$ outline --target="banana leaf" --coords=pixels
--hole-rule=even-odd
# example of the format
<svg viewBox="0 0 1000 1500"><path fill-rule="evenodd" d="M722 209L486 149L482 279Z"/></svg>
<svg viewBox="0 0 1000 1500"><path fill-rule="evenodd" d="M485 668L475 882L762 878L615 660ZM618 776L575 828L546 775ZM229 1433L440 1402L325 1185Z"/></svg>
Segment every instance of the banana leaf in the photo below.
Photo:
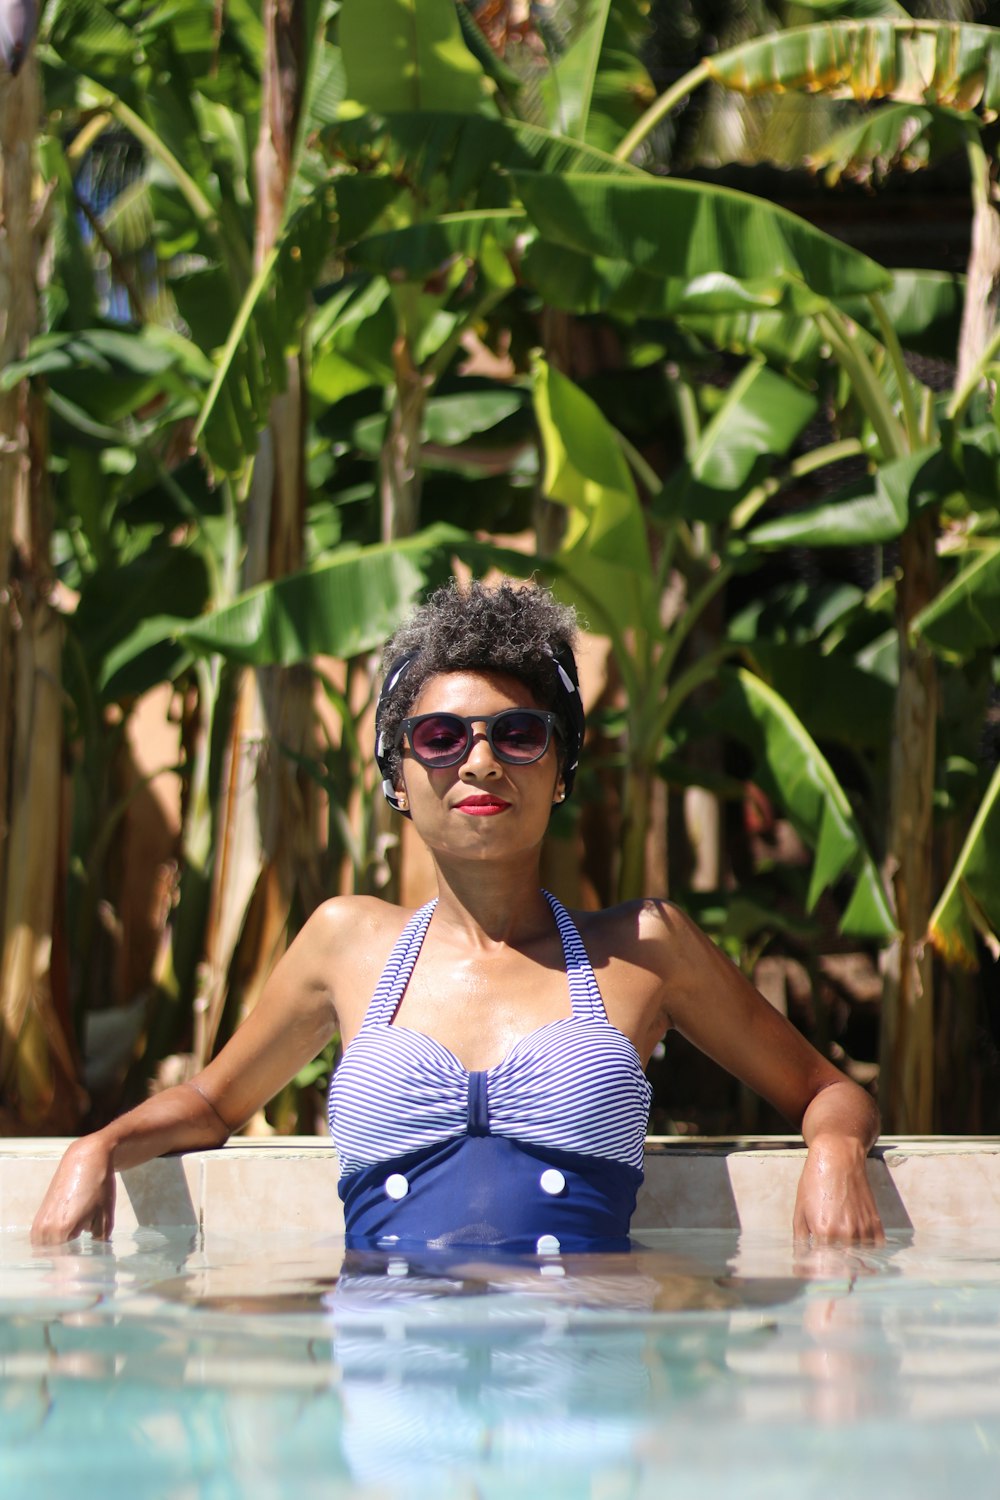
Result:
<svg viewBox="0 0 1000 1500"><path fill-rule="evenodd" d="M379 221L386 215L404 191L404 184L397 175L345 175L337 178L335 184L338 244L342 249L353 244L374 230Z"/></svg>
<svg viewBox="0 0 1000 1500"><path fill-rule="evenodd" d="M725 87L750 95L799 91L862 102L886 98L905 103L937 105L963 111L981 108L992 114L1000 107L1000 34L992 27L962 23L914 21L908 17L861 22L839 21L788 29L741 44L704 60L708 77Z"/></svg>
<svg viewBox="0 0 1000 1500"><path fill-rule="evenodd" d="M743 193L702 183L642 176L634 179L571 173L559 176L515 171L510 175L530 218L545 239L579 252L623 262L650 275L692 281L711 268L732 277L781 288L789 281L804 285L822 297L832 298L888 290L892 276L868 257L823 233L788 211Z"/></svg>
<svg viewBox="0 0 1000 1500"><path fill-rule="evenodd" d="M541 83L540 93L546 104L549 120L565 135L611 150L656 95L650 78L638 55L644 26L630 27L620 0L598 0L583 12L583 22L563 54L551 63Z"/></svg>
<svg viewBox="0 0 1000 1500"><path fill-rule="evenodd" d="M328 403L336 402L353 393L373 385L389 386L395 378L391 363L391 348L397 332L397 320L389 284L380 278L346 278L339 288L310 319L308 329L311 342L309 365L309 385L314 393Z"/></svg>
<svg viewBox="0 0 1000 1500"><path fill-rule="evenodd" d="M814 642L785 644L763 638L749 642L745 652L759 677L766 681L805 725L814 739L862 750L878 750L891 739L895 691L891 683L838 654L823 654Z"/></svg>
<svg viewBox="0 0 1000 1500"><path fill-rule="evenodd" d="M958 347L965 297L965 277L953 273L928 270L894 270L892 287L882 295L882 303L902 347L906 350L954 362ZM870 302L863 297L841 300L840 309L863 327L874 340L881 339L881 331Z"/></svg>
<svg viewBox="0 0 1000 1500"><path fill-rule="evenodd" d="M1000 865L1000 769L999 765L995 770L950 877L929 921L928 935L936 950L948 961L970 968L977 968L976 933L980 935L995 959L1000 958L1000 881L996 876Z"/></svg>
<svg viewBox="0 0 1000 1500"><path fill-rule="evenodd" d="M942 503L954 491L956 480L954 469L941 448L928 448L879 466L874 473L845 487L830 501L762 523L747 534L750 546L764 550L788 546L833 547L868 545L892 540L902 534L914 514L929 505Z"/></svg>
<svg viewBox="0 0 1000 1500"><path fill-rule="evenodd" d="M520 390L502 386L495 389L479 389L468 393L460 392L430 398L424 406L421 442L443 448L459 447L474 436L488 433L506 419L525 407L526 395ZM352 441L358 451L374 459L378 456L384 442L388 416L383 410L356 422L353 428ZM425 453L424 462L430 466L433 460Z"/></svg>
<svg viewBox="0 0 1000 1500"><path fill-rule="evenodd" d="M239 474L257 447L257 434L267 421L272 393L285 387L284 359L298 347L313 285L329 247L331 233L324 188L295 208L278 240L250 284L217 361L214 376L199 413L192 437L203 444L218 471Z"/></svg>
<svg viewBox="0 0 1000 1500"><path fill-rule="evenodd" d="M843 19L863 20L885 17L908 18L908 13L899 0L794 0L798 9L804 9L821 14L826 20Z"/></svg>
<svg viewBox="0 0 1000 1500"><path fill-rule="evenodd" d="M483 69L465 43L453 0L343 0L339 17L339 36L350 102L361 109L384 113L399 108L476 112L488 102Z"/></svg>
<svg viewBox="0 0 1000 1500"><path fill-rule="evenodd" d="M131 27L116 16L102 0L59 0L48 7L42 36L48 46L71 67L94 77L115 74L134 60L139 46L139 39Z"/></svg>
<svg viewBox="0 0 1000 1500"><path fill-rule="evenodd" d="M824 169L828 186L835 186L844 176L865 181L884 177L896 166L911 171L925 167L945 156L963 148L969 137L979 135L975 116L960 116L951 111L921 106L898 104L878 109L836 134L820 148L810 153L807 164L814 170Z"/></svg>
<svg viewBox="0 0 1000 1500"><path fill-rule="evenodd" d="M607 313L631 322L641 318L713 318L727 314L748 315L756 311L792 310L800 321L823 307L825 301L797 282L776 282L774 278L740 280L721 271L707 271L690 278L651 275L624 262L586 254L536 238L529 241L521 258L521 275L545 304L581 315Z"/></svg>
<svg viewBox="0 0 1000 1500"><path fill-rule="evenodd" d="M719 408L703 430L692 455L664 485L652 506L657 515L712 521L725 519L744 492L760 461L769 455L784 457L818 408L817 399L763 364L750 363L737 377Z"/></svg>
<svg viewBox="0 0 1000 1500"><path fill-rule="evenodd" d="M594 88L605 40L605 33L613 0L597 0L585 14L583 26L564 53L552 62L541 84L541 94L547 105L548 117L563 135L586 141Z"/></svg>
<svg viewBox="0 0 1000 1500"><path fill-rule="evenodd" d="M366 270L383 273L393 279L424 281L440 272L462 257L495 265L504 247L512 247L516 234L524 225L524 215L516 210L474 210L440 216L435 219L367 237L354 246L349 253L353 264Z"/></svg>
<svg viewBox="0 0 1000 1500"><path fill-rule="evenodd" d="M927 641L933 649L954 659L965 660L979 650L1000 648L1000 542L984 544L981 553L957 574L913 620L911 628L914 635Z"/></svg>
<svg viewBox="0 0 1000 1500"><path fill-rule="evenodd" d="M439 193L443 204L455 208L508 208L513 201L507 172L514 169L545 171L558 175L570 171L633 177L644 176L639 169L599 150L539 126L480 115L394 109L381 115L342 122L325 136L327 147L340 159L354 160L368 174L375 160L388 175L401 178L420 194Z"/></svg>
<svg viewBox="0 0 1000 1500"><path fill-rule="evenodd" d="M8 364L0 376L0 389L8 389L24 376L44 381L45 398L52 414L54 430L74 446L141 450L152 436L173 421L193 416L212 367L197 347L178 334L151 327L137 331L97 327L74 332L45 334L33 340L24 359Z"/></svg>
<svg viewBox="0 0 1000 1500"><path fill-rule="evenodd" d="M720 669L721 693L705 717L717 727L739 739L754 754L754 779L785 811L796 830L815 853L807 900L807 910L812 911L824 890L844 878L853 881L853 890L840 922L840 931L860 937L887 940L895 936L895 924L883 886L859 825L836 775L802 722L775 691L745 669Z"/></svg>
<svg viewBox="0 0 1000 1500"><path fill-rule="evenodd" d="M210 577L203 554L195 547L158 544L126 563L112 556L84 581L78 608L67 624L104 701L139 695L159 682L173 680L191 656L164 632L149 625L169 613L172 619L196 618L210 599Z"/></svg>
<svg viewBox="0 0 1000 1500"><path fill-rule="evenodd" d="M616 436L595 402L566 377L540 359L535 366L535 407L546 458L542 493L570 508L570 518L557 558L565 574L586 594L579 601L591 612L597 607L621 629L625 624L646 629L655 617L651 564L645 524L633 479Z"/></svg>
<svg viewBox="0 0 1000 1500"><path fill-rule="evenodd" d="M344 658L378 648L406 614L428 578L428 567L466 534L442 523L399 542L340 552L310 568L257 587L212 614L178 624L172 632L181 643L199 652L218 652L229 659L256 666L297 664L321 654Z"/></svg>
<svg viewBox="0 0 1000 1500"><path fill-rule="evenodd" d="M465 3L457 5L456 11L464 39L470 51L480 64L485 74L492 81L512 112L516 112L516 101L522 87L522 80L506 65L492 48L473 18L470 10Z"/></svg>
<svg viewBox="0 0 1000 1500"><path fill-rule="evenodd" d="M424 414L423 441L450 447L461 444L476 435L487 433L507 418L524 408L528 399L526 392L515 387L502 386L492 389L485 388L466 392L453 392L430 398L426 404Z"/></svg>
<svg viewBox="0 0 1000 1500"><path fill-rule="evenodd" d="M963 499L971 510L984 512L995 517L1000 497L1000 430L996 424L998 413L994 410L994 421L956 430L950 423L943 424L949 442L949 455L959 476L959 488Z"/></svg>
<svg viewBox="0 0 1000 1500"><path fill-rule="evenodd" d="M799 316L797 312L759 307L747 310L700 308L678 314L681 325L711 348L745 356L762 358L772 367L804 382L814 381L826 357L822 335L813 320Z"/></svg>

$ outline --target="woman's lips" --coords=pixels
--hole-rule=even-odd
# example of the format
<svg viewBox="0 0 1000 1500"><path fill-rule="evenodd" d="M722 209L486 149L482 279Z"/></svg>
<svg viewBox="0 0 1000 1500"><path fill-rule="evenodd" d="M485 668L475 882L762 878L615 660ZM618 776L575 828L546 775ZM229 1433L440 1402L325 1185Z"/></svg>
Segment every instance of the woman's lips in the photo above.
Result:
<svg viewBox="0 0 1000 1500"><path fill-rule="evenodd" d="M480 816L486 816L498 814L507 810L510 804L502 799L491 796L474 796L465 799L457 805L457 810L463 813Z"/></svg>

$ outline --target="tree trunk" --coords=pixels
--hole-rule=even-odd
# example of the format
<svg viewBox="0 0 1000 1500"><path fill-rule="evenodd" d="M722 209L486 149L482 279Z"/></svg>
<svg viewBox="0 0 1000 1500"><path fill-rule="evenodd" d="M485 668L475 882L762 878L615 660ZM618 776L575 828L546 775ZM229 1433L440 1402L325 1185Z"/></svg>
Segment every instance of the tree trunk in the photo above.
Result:
<svg viewBox="0 0 1000 1500"><path fill-rule="evenodd" d="M212 1052L232 983L238 991L242 1016L254 1006L268 974L284 948L295 894L305 875L308 903L320 897L315 842L318 831L311 794L285 750L308 755L314 722L310 674L274 667L241 672L223 784L203 984L199 998L195 1061L202 1066ZM244 588L288 573L302 566L305 504L305 393L301 355L286 360L285 390L275 396L255 461L249 504ZM254 259L259 268L280 233L293 171L295 142L302 99L306 40L304 0L264 0L265 54L260 132L256 152L257 217Z"/></svg>
<svg viewBox="0 0 1000 1500"><path fill-rule="evenodd" d="M646 894L647 847L650 821L652 787L652 775L647 766L630 763L626 769L623 793L623 813L617 899L622 902L637 898Z"/></svg>
<svg viewBox="0 0 1000 1500"><path fill-rule="evenodd" d="M974 214L955 381L956 389L961 389L978 364L996 327L1000 286L1000 216L992 198L991 162L978 140L968 148Z"/></svg>
<svg viewBox="0 0 1000 1500"><path fill-rule="evenodd" d="M901 540L901 572L897 592L897 624L900 658L890 770L889 830L886 875L894 894L899 938L885 955L881 1030L879 1099L885 1129L894 1133L929 1133L933 1128L934 1075L934 1020L931 947L925 940L932 904L933 803L937 709L936 663L926 646L910 639L910 623L934 595L936 568L936 516L927 510L912 523Z"/></svg>
<svg viewBox="0 0 1000 1500"><path fill-rule="evenodd" d="M60 619L51 606L50 519L45 470L44 414L25 381L0 396L0 1024L0 1081L4 1102L3 1124L8 1130L76 1132L82 1105L65 988L53 982L53 930L60 861L62 716ZM31 55L15 80L0 69L0 368L25 355L37 318L35 268L40 259L33 200L33 148L40 108L37 68Z"/></svg>
<svg viewBox="0 0 1000 1500"><path fill-rule="evenodd" d="M394 396L380 458L379 477L381 512L381 535L384 543L413 535L419 527L421 479L420 461L426 386L420 370L415 367L406 336L401 333L393 345L393 360L396 379Z"/></svg>

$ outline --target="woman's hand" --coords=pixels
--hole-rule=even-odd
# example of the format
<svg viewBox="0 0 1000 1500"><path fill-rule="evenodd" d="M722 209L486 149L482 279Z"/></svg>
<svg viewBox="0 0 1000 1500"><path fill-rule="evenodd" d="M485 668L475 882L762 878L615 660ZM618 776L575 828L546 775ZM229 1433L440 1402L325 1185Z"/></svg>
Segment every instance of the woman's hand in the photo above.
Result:
<svg viewBox="0 0 1000 1500"><path fill-rule="evenodd" d="M68 1148L58 1167L32 1225L31 1240L35 1245L52 1245L67 1242L87 1230L99 1239L109 1239L113 1228L116 1184L111 1154L97 1137L87 1137L76 1142Z"/></svg>
<svg viewBox="0 0 1000 1500"><path fill-rule="evenodd" d="M820 1244L884 1244L885 1237L880 1217L868 1182L865 1164L867 1154L863 1144L855 1136L835 1135L817 1135L812 1139L799 1185L794 1212L793 1229L795 1239Z"/></svg>

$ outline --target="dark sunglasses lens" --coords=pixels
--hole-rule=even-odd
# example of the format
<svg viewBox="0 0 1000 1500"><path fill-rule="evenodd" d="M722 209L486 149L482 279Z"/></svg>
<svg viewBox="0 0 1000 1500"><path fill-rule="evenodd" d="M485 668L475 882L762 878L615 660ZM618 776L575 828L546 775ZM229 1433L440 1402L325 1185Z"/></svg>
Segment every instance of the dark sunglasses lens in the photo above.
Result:
<svg viewBox="0 0 1000 1500"><path fill-rule="evenodd" d="M414 755L427 765L444 765L460 759L467 747L469 736L465 725L460 718L446 713L424 719L413 727L411 735L411 745Z"/></svg>
<svg viewBox="0 0 1000 1500"><path fill-rule="evenodd" d="M541 716L521 711L513 711L499 715L494 723L492 736L494 747L499 754L510 761L528 762L540 758L547 746L548 728L546 721Z"/></svg>

